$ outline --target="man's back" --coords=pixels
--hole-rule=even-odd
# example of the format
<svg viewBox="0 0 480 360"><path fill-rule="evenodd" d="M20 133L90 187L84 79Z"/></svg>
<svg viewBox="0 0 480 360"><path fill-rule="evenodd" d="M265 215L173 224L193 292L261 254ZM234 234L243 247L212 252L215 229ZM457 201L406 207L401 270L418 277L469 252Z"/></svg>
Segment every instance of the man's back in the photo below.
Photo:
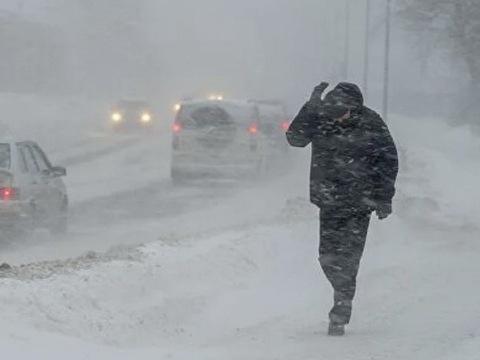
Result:
<svg viewBox="0 0 480 360"><path fill-rule="evenodd" d="M357 85L342 83L325 97L323 102L316 101L305 104L293 122L287 134L287 139L292 146L303 147L312 142L311 187L311 201L319 207L343 205L374 208L375 202L390 202L395 192L393 185L398 171L397 152L387 126L376 112L363 105L363 97ZM342 109L348 110L348 118L334 118L342 114Z"/></svg>

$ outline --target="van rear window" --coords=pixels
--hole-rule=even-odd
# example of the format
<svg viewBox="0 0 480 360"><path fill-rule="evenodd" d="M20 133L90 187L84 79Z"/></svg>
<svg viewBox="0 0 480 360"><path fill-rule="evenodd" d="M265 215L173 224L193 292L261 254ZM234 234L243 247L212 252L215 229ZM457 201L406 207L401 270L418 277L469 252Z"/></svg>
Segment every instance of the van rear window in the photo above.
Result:
<svg viewBox="0 0 480 360"><path fill-rule="evenodd" d="M212 106L210 107L203 107L199 108L192 112L190 116L195 122L198 127L217 127L222 126L233 125L233 120L231 116L223 109L219 107Z"/></svg>
<svg viewBox="0 0 480 360"><path fill-rule="evenodd" d="M0 168L7 169L9 169L11 165L11 153L10 144L0 143Z"/></svg>
<svg viewBox="0 0 480 360"><path fill-rule="evenodd" d="M241 124L245 126L255 121L256 117L255 108L250 105L223 103L219 104L211 104L199 103L201 104L185 105L183 106L181 112L178 114L177 119L185 128L196 127L194 128L227 126L231 127L237 124Z"/></svg>

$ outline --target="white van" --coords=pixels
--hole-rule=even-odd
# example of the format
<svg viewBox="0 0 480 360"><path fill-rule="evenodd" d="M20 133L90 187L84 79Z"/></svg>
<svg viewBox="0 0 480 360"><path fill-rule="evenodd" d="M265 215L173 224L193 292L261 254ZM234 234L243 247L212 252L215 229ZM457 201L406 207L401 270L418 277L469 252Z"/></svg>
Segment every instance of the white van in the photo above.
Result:
<svg viewBox="0 0 480 360"><path fill-rule="evenodd" d="M255 176L261 172L267 160L266 155L267 138L261 130L258 107L253 103L246 101L203 100L183 102L179 108L172 128L173 132L171 173L173 181L187 180L201 176L216 177L228 177Z"/></svg>

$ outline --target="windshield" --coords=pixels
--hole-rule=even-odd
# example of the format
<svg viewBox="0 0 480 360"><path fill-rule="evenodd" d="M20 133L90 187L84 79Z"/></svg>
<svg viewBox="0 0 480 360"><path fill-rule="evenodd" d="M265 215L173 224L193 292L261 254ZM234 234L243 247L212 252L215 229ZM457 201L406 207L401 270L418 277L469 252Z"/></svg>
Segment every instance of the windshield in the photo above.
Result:
<svg viewBox="0 0 480 360"><path fill-rule="evenodd" d="M255 109L253 106L248 105L228 103L222 104L213 103L211 104L200 103L196 104L184 105L177 119L187 128L190 127L214 127L230 125L231 126L238 124L248 124L254 122L256 118Z"/></svg>
<svg viewBox="0 0 480 360"><path fill-rule="evenodd" d="M11 165L11 154L10 145L8 144L2 143L4 144L0 144L0 168L5 169L9 169Z"/></svg>
<svg viewBox="0 0 480 360"><path fill-rule="evenodd" d="M259 108L259 116L262 120L262 121L275 123L282 120L285 120L285 115L282 107L280 106L275 106L261 105L257 108Z"/></svg>

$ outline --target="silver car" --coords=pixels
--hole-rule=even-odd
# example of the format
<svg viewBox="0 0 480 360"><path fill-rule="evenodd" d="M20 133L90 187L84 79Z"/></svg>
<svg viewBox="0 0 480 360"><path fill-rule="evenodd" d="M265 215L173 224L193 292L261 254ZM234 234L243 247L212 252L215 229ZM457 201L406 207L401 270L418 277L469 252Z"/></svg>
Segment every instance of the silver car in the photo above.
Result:
<svg viewBox="0 0 480 360"><path fill-rule="evenodd" d="M261 126L261 130L269 139L271 146L283 152L288 152L289 146L286 140L285 135L290 125L288 118L285 104L279 101L252 101L257 105Z"/></svg>
<svg viewBox="0 0 480 360"><path fill-rule="evenodd" d="M66 175L66 168L52 166L44 152L35 142L28 141L24 142L6 141L0 141L0 230L4 233L23 233L38 227L49 229L52 233L59 234L67 232L68 216L68 196L62 177Z"/></svg>
<svg viewBox="0 0 480 360"><path fill-rule="evenodd" d="M178 106L176 118L173 127L172 160L171 174L174 182L202 177L225 177L232 178L256 176L262 172L266 159L266 147L268 140L262 132L257 106L246 101L216 100L204 101L206 100L184 102Z"/></svg>

